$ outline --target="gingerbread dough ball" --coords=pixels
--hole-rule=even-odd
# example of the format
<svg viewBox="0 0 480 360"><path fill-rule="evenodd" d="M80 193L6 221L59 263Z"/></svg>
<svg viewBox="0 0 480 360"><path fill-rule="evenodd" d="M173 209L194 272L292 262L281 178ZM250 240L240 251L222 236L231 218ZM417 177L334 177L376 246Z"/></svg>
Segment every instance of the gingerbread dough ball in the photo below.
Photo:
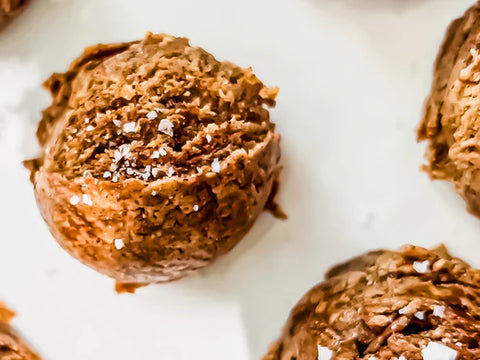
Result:
<svg viewBox="0 0 480 360"><path fill-rule="evenodd" d="M16 17L22 11L28 0L0 0L0 30L2 29Z"/></svg>
<svg viewBox="0 0 480 360"><path fill-rule="evenodd" d="M429 163L424 167L433 179L447 180L453 183L457 192L465 199L469 211L480 217L480 114L479 110L480 94L480 7L478 2L467 11L463 17L454 21L449 28L435 65L432 91L426 102L424 115L418 134L419 139L428 142L427 158Z"/></svg>
<svg viewBox="0 0 480 360"><path fill-rule="evenodd" d="M175 280L207 265L233 248L242 238L265 207L274 208L272 201L280 170L280 137L269 117L267 106L273 106L278 89L268 88L248 69L243 69L229 62L220 62L203 49L190 46L187 39L163 35L148 34L144 40L127 43L94 46L86 49L83 55L73 62L66 73L53 75L45 84L53 96L53 104L44 111L37 133L43 152L39 158L28 162L39 208L53 235L66 250L85 264L117 280L119 290L128 290L138 285Z"/></svg>
<svg viewBox="0 0 480 360"><path fill-rule="evenodd" d="M280 338L271 348L264 360L328 360L332 359L351 360L355 359L384 360L400 359L417 360L467 360L480 359L480 272L459 259L451 257L443 246L430 251L420 247L406 246L400 251L379 251L371 252L335 267L327 273L325 281L308 292L294 308Z"/></svg>
<svg viewBox="0 0 480 360"><path fill-rule="evenodd" d="M10 310L0 303L0 360L40 360L40 357L35 354L26 344L12 328L9 324L10 320L14 317L14 313Z"/></svg>

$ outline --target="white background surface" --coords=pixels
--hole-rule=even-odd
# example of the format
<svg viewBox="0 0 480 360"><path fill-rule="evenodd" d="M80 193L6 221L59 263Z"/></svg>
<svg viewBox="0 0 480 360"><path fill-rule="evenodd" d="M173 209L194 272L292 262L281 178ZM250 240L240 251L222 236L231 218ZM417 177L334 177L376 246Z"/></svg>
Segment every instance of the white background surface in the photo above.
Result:
<svg viewBox="0 0 480 360"><path fill-rule="evenodd" d="M447 183L432 183L420 170L424 146L416 144L415 133L424 99L430 87L432 64L448 23L474 0L69 0L59 1L33 0L30 8L0 36L0 297L20 313L14 323L47 360L129 360L133 359L190 360L257 360L276 337L289 311L302 294L323 278L324 271L334 263L378 247L397 248L406 242L430 246L443 242L455 253L480 267L480 222L465 212L463 203ZM279 85L281 90L273 117L282 135L285 168L279 200L290 217L285 223L263 214L249 236L231 253L202 274L176 283L140 289L137 294L117 296L113 291L113 282L74 261L58 247L38 214L26 171L20 161L36 153L33 133L41 111L50 101L39 85L52 71L63 71L86 45L102 42L133 40L142 37L145 31L163 32L190 37L193 44L202 46L219 57L252 67L268 85Z"/></svg>

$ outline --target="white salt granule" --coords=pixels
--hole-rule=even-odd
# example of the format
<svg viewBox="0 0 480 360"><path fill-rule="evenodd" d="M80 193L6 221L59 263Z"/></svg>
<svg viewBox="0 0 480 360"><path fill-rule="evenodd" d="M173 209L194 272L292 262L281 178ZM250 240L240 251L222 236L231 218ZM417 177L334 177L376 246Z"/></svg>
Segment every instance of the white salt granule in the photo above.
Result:
<svg viewBox="0 0 480 360"><path fill-rule="evenodd" d="M69 201L71 205L77 205L80 201L80 197L76 195L75 195L71 197Z"/></svg>
<svg viewBox="0 0 480 360"><path fill-rule="evenodd" d="M115 248L118 250L122 249L125 245L123 240L121 239L115 239L114 242Z"/></svg>
<svg viewBox="0 0 480 360"><path fill-rule="evenodd" d="M175 174L175 169L174 171L173 167L169 167L167 173L167 174L169 177L173 176L174 172Z"/></svg>
<svg viewBox="0 0 480 360"><path fill-rule="evenodd" d="M130 152L130 146L128 145L121 145L119 148L120 153L122 157L126 157Z"/></svg>
<svg viewBox="0 0 480 360"><path fill-rule="evenodd" d="M118 181L118 176L116 175L115 174L112 178L112 182L117 183Z"/></svg>
<svg viewBox="0 0 480 360"><path fill-rule="evenodd" d="M123 131L126 133L136 132L136 123L134 122L128 122L123 125Z"/></svg>
<svg viewBox="0 0 480 360"><path fill-rule="evenodd" d="M157 168L153 168L151 171L151 173L153 177L157 177L158 173L158 169Z"/></svg>
<svg viewBox="0 0 480 360"><path fill-rule="evenodd" d="M430 342L427 347L423 348L421 352L422 352L423 360L455 360L458 354L456 350L450 348L440 343L434 342Z"/></svg>
<svg viewBox="0 0 480 360"><path fill-rule="evenodd" d="M425 318L425 313L420 311L418 313L417 311L414 315L417 319L422 320L426 319Z"/></svg>
<svg viewBox="0 0 480 360"><path fill-rule="evenodd" d="M159 151L153 151L151 158L153 159L157 159L161 156L160 155Z"/></svg>
<svg viewBox="0 0 480 360"><path fill-rule="evenodd" d="M89 124L86 128L87 131L93 131L95 129L94 126L90 125Z"/></svg>
<svg viewBox="0 0 480 360"><path fill-rule="evenodd" d="M430 271L430 261L426 260L422 262L416 261L413 264L413 266L414 270L421 274L426 273Z"/></svg>
<svg viewBox="0 0 480 360"><path fill-rule="evenodd" d="M172 137L173 137L174 133L173 130L174 126L172 122L170 120L166 119L162 119L159 124L158 129L159 131Z"/></svg>
<svg viewBox="0 0 480 360"><path fill-rule="evenodd" d="M122 157L122 156L119 150L115 150L114 153L114 162L116 163L120 161Z"/></svg>
<svg viewBox="0 0 480 360"><path fill-rule="evenodd" d="M163 148L161 148L159 149L159 153L162 157L163 156L167 155L167 151Z"/></svg>
<svg viewBox="0 0 480 360"><path fill-rule="evenodd" d="M107 178L111 177L112 173L109 171L105 171L103 175L103 178Z"/></svg>
<svg viewBox="0 0 480 360"><path fill-rule="evenodd" d="M154 196L158 193L155 191L153 191L151 192L152 196Z"/></svg>
<svg viewBox="0 0 480 360"><path fill-rule="evenodd" d="M89 195L85 194L83 194L82 197L83 203L87 205L92 206L93 204L93 203Z"/></svg>
<svg viewBox="0 0 480 360"><path fill-rule="evenodd" d="M193 209L196 213L199 209L199 206L195 204L193 207Z"/></svg>
<svg viewBox="0 0 480 360"><path fill-rule="evenodd" d="M207 134L206 137L207 143L210 143L212 140L212 138L210 134Z"/></svg>
<svg viewBox="0 0 480 360"><path fill-rule="evenodd" d="M319 345L317 346L318 352L318 360L331 360L334 352L327 347L324 347Z"/></svg>
<svg viewBox="0 0 480 360"><path fill-rule="evenodd" d="M152 110L153 111L150 111L147 115L147 119L152 120L156 119L158 115L157 112Z"/></svg>
<svg viewBox="0 0 480 360"><path fill-rule="evenodd" d="M433 308L433 315L438 317L442 318L444 317L445 307L445 306L438 305L434 305Z"/></svg>
<svg viewBox="0 0 480 360"><path fill-rule="evenodd" d="M114 125L120 128L122 124L123 123L119 120L113 120Z"/></svg>
<svg viewBox="0 0 480 360"><path fill-rule="evenodd" d="M199 174L202 174L203 173L203 169L201 167L197 167L196 169Z"/></svg>
<svg viewBox="0 0 480 360"><path fill-rule="evenodd" d="M211 166L213 172L218 173L220 172L220 163L218 158L215 158L212 163Z"/></svg>
<svg viewBox="0 0 480 360"><path fill-rule="evenodd" d="M113 162L110 166L110 172L114 172L117 168L117 165L114 163Z"/></svg>

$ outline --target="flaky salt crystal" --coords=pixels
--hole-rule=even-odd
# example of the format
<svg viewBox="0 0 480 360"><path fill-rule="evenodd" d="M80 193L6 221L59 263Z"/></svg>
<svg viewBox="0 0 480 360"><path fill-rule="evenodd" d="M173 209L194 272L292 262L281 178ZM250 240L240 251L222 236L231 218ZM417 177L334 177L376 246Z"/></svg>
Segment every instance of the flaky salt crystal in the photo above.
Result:
<svg viewBox="0 0 480 360"><path fill-rule="evenodd" d="M89 195L85 194L83 194L82 197L83 203L87 205L92 206L93 204L93 203Z"/></svg>
<svg viewBox="0 0 480 360"><path fill-rule="evenodd" d="M174 126L172 122L168 119L162 119L159 124L158 129L159 131L172 137L173 137L174 133L173 130Z"/></svg>
<svg viewBox="0 0 480 360"><path fill-rule="evenodd" d="M161 148L159 149L159 153L162 157L163 156L167 155L167 151L163 148Z"/></svg>
<svg viewBox="0 0 480 360"><path fill-rule="evenodd" d="M105 171L103 175L103 178L107 178L111 177L112 173L109 171Z"/></svg>
<svg viewBox="0 0 480 360"><path fill-rule="evenodd" d="M327 347L324 347L319 345L317 346L318 354L318 360L331 360L334 352Z"/></svg>
<svg viewBox="0 0 480 360"><path fill-rule="evenodd" d="M196 213L199 209L199 207L196 203L193 207L193 209Z"/></svg>
<svg viewBox="0 0 480 360"><path fill-rule="evenodd" d="M152 120L156 119L158 115L156 111L150 111L147 115L147 119Z"/></svg>
<svg viewBox="0 0 480 360"><path fill-rule="evenodd" d="M416 261L413 263L413 267L415 271L422 274L424 273L428 273L430 270L430 261L426 260L422 262L418 261Z"/></svg>
<svg viewBox="0 0 480 360"><path fill-rule="evenodd" d="M71 197L69 201L71 205L77 205L80 201L80 197L76 195L75 195Z"/></svg>
<svg viewBox="0 0 480 360"><path fill-rule="evenodd" d="M438 305L434 305L433 308L433 315L438 317L442 318L444 317L445 307L445 306Z"/></svg>
<svg viewBox="0 0 480 360"><path fill-rule="evenodd" d="M218 173L220 172L220 163L218 158L215 158L212 163L211 166L213 172Z"/></svg>
<svg viewBox="0 0 480 360"><path fill-rule="evenodd" d="M167 173L167 174L169 177L174 176L172 175L176 172L175 171L173 167L169 167Z"/></svg>
<svg viewBox="0 0 480 360"><path fill-rule="evenodd" d="M115 248L118 250L122 249L125 245L123 240L121 239L115 239L114 242Z"/></svg>
<svg viewBox="0 0 480 360"><path fill-rule="evenodd" d="M422 354L423 360L455 360L458 355L457 351L437 342L430 342L427 347L423 348L421 352Z"/></svg>
<svg viewBox="0 0 480 360"><path fill-rule="evenodd" d="M136 132L136 123L134 122L128 122L123 125L123 131L126 133Z"/></svg>
<svg viewBox="0 0 480 360"><path fill-rule="evenodd" d="M207 134L206 137L207 143L210 143L212 140L212 136L209 134Z"/></svg>
<svg viewBox="0 0 480 360"><path fill-rule="evenodd" d="M153 159L157 159L161 156L160 155L159 151L153 151L151 158Z"/></svg>

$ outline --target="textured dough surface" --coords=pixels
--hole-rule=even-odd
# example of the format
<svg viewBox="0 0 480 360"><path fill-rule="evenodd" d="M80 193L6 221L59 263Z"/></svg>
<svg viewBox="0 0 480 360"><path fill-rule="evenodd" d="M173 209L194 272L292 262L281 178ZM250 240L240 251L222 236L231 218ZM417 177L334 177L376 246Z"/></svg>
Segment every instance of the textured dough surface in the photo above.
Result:
<svg viewBox="0 0 480 360"><path fill-rule="evenodd" d="M406 246L400 251L374 251L337 266L327 273L326 280L308 292L294 308L280 338L271 348L264 360L317 360L319 348L333 350L333 359L366 359L388 360L403 357L410 360L423 360L422 350L428 347L441 347L442 353L457 352L457 359L480 359L480 272L459 259L451 257L444 247L429 250L413 246Z"/></svg>
<svg viewBox="0 0 480 360"><path fill-rule="evenodd" d="M11 327L9 324L11 319L14 317L14 313L10 310L0 303L0 360L40 360L40 357L33 353L25 343Z"/></svg>
<svg viewBox="0 0 480 360"><path fill-rule="evenodd" d="M229 62L220 62L201 48L190 46L187 39L163 35L147 34L144 40L128 43L94 46L86 49L83 55L72 63L68 72L52 75L45 85L52 92L53 104L44 111L37 133L43 152L39 158L28 162L39 208L53 235L66 250L79 260L118 281L119 289L128 291L137 285L174 280L205 266L234 247L252 225L275 191L280 169L280 138L265 106L273 106L278 89L265 87L250 69L243 69Z"/></svg>
<svg viewBox="0 0 480 360"><path fill-rule="evenodd" d="M428 163L424 168L430 175L432 179L446 180L453 183L457 192L465 199L469 211L480 217L480 115L479 111L480 97L480 6L478 2L468 10L463 17L454 21L450 26L436 62L434 70L434 78L431 93L426 102L424 116L419 129L418 139L428 141L427 159Z"/></svg>

